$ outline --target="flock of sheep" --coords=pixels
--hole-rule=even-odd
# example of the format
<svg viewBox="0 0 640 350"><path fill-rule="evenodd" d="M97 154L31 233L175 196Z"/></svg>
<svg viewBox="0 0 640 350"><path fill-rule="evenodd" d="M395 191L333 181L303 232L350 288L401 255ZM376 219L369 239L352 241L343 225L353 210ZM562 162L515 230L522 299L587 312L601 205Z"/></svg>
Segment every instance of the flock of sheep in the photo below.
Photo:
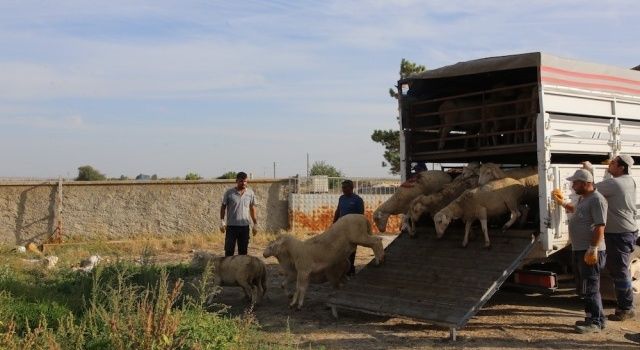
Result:
<svg viewBox="0 0 640 350"><path fill-rule="evenodd" d="M373 216L375 224L380 231L385 232L389 215L405 214L406 221L403 225L413 236L416 231L416 223L424 215L430 215L433 219L438 238L442 236L453 219L462 219L465 223L465 235L462 243L463 247L467 247L471 225L476 220L480 220L485 242L485 247L490 248L487 225L488 218L499 216L506 213L510 213L510 219L504 224L503 229L509 228L521 215L520 204L538 200L538 173L535 167L520 168L503 171L499 165L491 163L482 164L471 163L465 167L460 175L453 179L450 175L442 171L431 170L420 172L414 179L403 184L392 197L375 210Z"/></svg>
<svg viewBox="0 0 640 350"><path fill-rule="evenodd" d="M350 265L348 258L358 245L371 248L378 264L384 260L384 250L381 238L373 236L370 223L364 215L350 214L342 217L324 232L302 241L289 234L283 234L267 246L263 253L264 258L276 257L285 276L282 286L291 299L290 306L301 309L309 283L319 283L330 282L334 288L339 288L345 281ZM205 252L195 252L193 264L199 266L212 266L214 273L214 284L218 286L242 286L247 298L254 304L260 302L266 291L266 271L265 264L259 258L246 255L226 257L217 257ZM291 293L291 287L295 281L295 291Z"/></svg>
<svg viewBox="0 0 640 350"><path fill-rule="evenodd" d="M425 214L433 217L437 236L441 237L453 219L462 219L465 223L465 233L462 245L467 246L472 221L480 220L485 241L485 247L490 247L487 225L487 219L509 213L511 218L504 224L503 229L509 228L521 215L519 204L538 197L538 173L535 167L514 169L503 171L498 164L488 163L482 165L471 163L455 178L443 171L423 171L413 179L403 184L395 194L374 212L374 222L380 231L384 233L389 215L402 214L411 222L407 226L410 235L415 235L416 230L415 223ZM384 250L381 238L372 235L371 225L364 215L350 214L341 218L324 232L303 241L284 233L268 244L263 253L264 258L275 256L285 277L281 285L291 300L288 306L301 309L309 283L320 283L329 282L336 289L344 285L349 267L348 257L358 245L371 248L374 253L376 265L384 261ZM267 288L266 282L267 274L264 262L259 258L245 255L226 257L217 257L207 252L196 252L193 259L193 265L212 267L214 272L214 284L218 286L240 286L252 304L259 303L265 295Z"/></svg>

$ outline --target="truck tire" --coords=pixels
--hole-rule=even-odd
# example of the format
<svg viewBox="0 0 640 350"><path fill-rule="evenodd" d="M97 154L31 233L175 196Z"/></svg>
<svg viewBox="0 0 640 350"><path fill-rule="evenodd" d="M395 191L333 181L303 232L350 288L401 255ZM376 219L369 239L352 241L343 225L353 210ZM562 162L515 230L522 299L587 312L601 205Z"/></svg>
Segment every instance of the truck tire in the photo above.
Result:
<svg viewBox="0 0 640 350"><path fill-rule="evenodd" d="M634 295L634 305L636 310L640 310L640 246L635 246L630 259L630 270L632 278L632 287ZM600 288L602 297L603 300L616 302L616 295L613 280L606 269L601 276L601 284Z"/></svg>

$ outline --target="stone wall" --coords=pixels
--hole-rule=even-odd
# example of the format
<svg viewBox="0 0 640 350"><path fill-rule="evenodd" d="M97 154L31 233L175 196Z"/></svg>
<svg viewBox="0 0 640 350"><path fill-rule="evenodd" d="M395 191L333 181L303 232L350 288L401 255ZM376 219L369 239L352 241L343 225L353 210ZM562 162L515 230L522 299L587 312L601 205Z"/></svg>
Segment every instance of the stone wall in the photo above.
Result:
<svg viewBox="0 0 640 350"><path fill-rule="evenodd" d="M180 234L213 232L218 230L220 203L225 190L235 185L234 181L221 180L217 181L144 181L64 182L62 188L62 215L63 233L70 238L86 240L97 237L104 238L132 238L139 234L165 236ZM56 182L39 183L0 183L0 243L19 244L30 241L41 242L51 235L56 226L55 212L58 187ZM288 228L287 180L276 180L270 181L254 180L248 185L255 191L258 201L257 213L260 230L275 231Z"/></svg>

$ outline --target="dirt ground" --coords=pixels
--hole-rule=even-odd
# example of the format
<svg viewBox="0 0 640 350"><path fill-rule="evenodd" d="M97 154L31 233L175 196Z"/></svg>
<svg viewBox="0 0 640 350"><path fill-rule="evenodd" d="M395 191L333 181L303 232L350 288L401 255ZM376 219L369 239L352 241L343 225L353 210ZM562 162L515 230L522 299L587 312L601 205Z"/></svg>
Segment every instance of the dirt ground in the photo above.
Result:
<svg viewBox="0 0 640 350"><path fill-rule="evenodd" d="M459 332L457 342L448 341L449 330L444 328L406 319L376 316L344 310L339 311L339 319L334 319L325 303L332 290L328 285L311 285L303 309L298 311L288 309L288 298L280 287L282 279L276 260L272 258L266 260L269 277L267 297L254 311L263 331L271 333L274 339L293 339L302 348L349 349L410 349L439 348L492 349L496 348L525 349L640 349L640 323L638 319L621 322L609 322L602 333L586 335L576 334L573 330L573 323L583 317L582 303L570 287L571 283L552 295L527 294L517 291L499 291L481 311ZM216 301L229 305L231 314L243 313L247 306L240 288L225 288ZM374 257L368 248L358 249L357 266L361 268ZM261 257L263 247L252 243L248 254ZM605 304L606 314L613 313L614 304ZM393 237L385 238L386 245Z"/></svg>

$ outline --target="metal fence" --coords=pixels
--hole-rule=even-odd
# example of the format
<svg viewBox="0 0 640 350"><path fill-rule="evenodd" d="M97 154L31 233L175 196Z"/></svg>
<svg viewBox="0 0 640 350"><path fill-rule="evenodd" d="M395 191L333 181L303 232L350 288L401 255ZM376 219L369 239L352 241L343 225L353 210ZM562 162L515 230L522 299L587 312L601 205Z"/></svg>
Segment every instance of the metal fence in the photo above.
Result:
<svg viewBox="0 0 640 350"><path fill-rule="evenodd" d="M290 178L290 189L291 193L308 194L314 193L321 194L340 194L342 181L348 179L354 182L354 193L359 194L393 194L400 185L400 178L388 178L344 177L311 176L309 177L296 177Z"/></svg>

